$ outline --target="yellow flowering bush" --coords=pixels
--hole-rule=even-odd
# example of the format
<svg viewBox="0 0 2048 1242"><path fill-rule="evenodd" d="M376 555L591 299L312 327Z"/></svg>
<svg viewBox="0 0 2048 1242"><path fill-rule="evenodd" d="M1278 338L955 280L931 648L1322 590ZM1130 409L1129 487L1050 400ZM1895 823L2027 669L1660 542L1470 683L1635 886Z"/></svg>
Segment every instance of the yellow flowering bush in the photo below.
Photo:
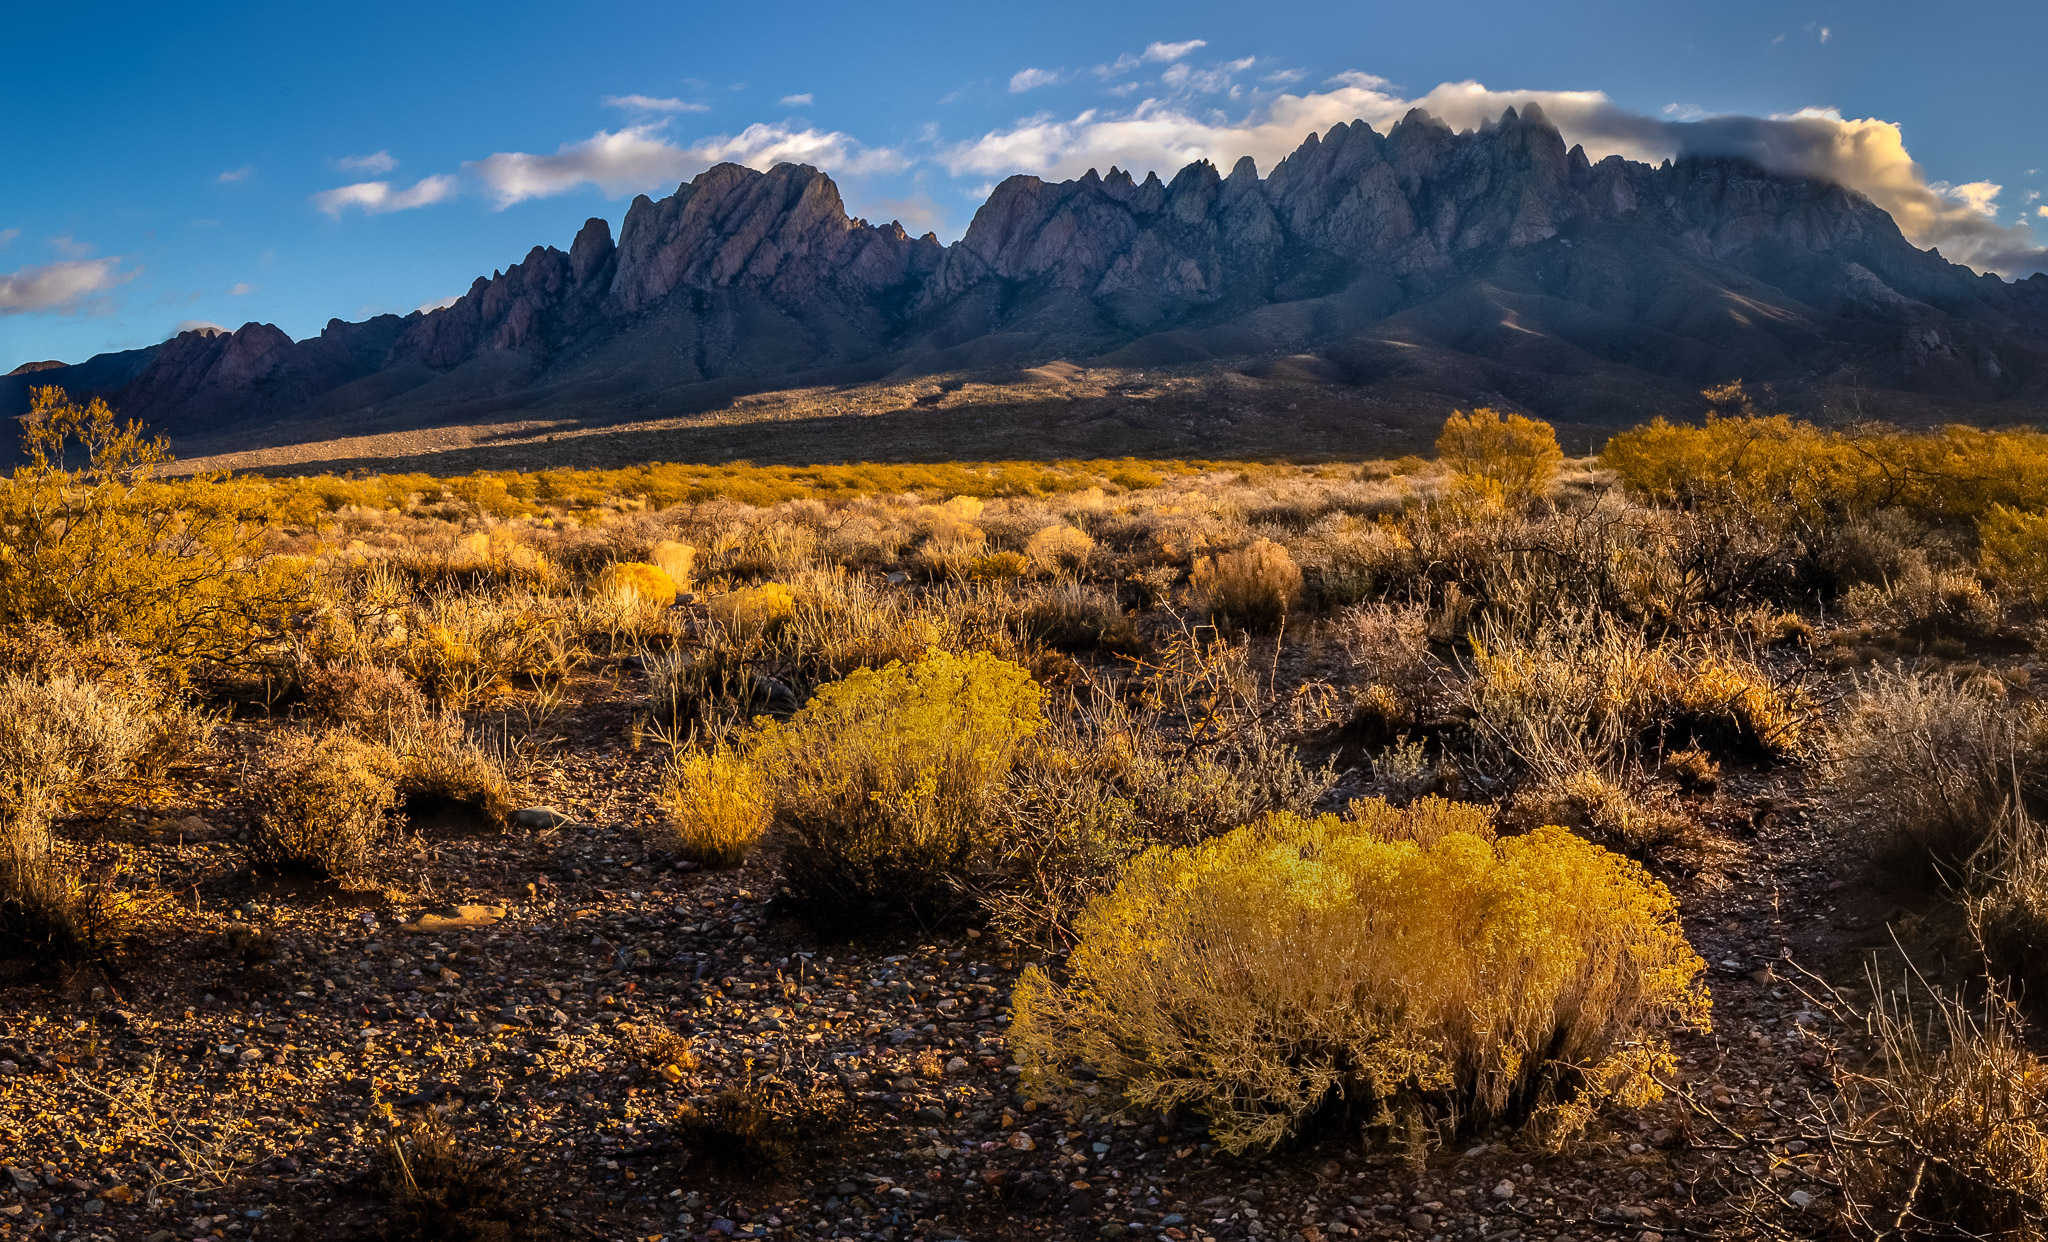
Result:
<svg viewBox="0 0 2048 1242"><path fill-rule="evenodd" d="M2023 511L1995 504L1979 523L1981 566L1986 575L2015 593L2038 603L2048 602L2048 513Z"/></svg>
<svg viewBox="0 0 2048 1242"><path fill-rule="evenodd" d="M788 833L783 866L789 889L823 915L863 916L887 908L928 916L954 900L958 880L988 836L988 810L1024 743L1044 725L1043 690L1023 668L981 651L962 654L934 649L915 662L862 670L821 688L787 724L763 723L751 743L751 760L775 779L775 819Z"/></svg>
<svg viewBox="0 0 2048 1242"><path fill-rule="evenodd" d="M1496 840L1484 811L1426 799L1410 811L1362 802L1353 821L1280 815L1188 849L1155 848L1133 861L1114 890L1083 912L1064 982L1033 966L1016 986L1011 1036L1032 1094L1057 1101L1071 1089L1070 1069L1084 1064L1112 1086L1131 1113L1190 1107L1207 1111L1215 1139L1233 1153L1276 1145L1325 1108L1342 1103L1368 1123L1394 1132L1529 1123L1553 1138L1573 1132L1604 1101L1635 1107L1660 1095L1659 1075L1673 1068L1665 1031L1674 1023L1705 1028L1709 1011L1702 961L1685 941L1671 894L1633 862L1554 827Z"/></svg>
<svg viewBox="0 0 2048 1242"><path fill-rule="evenodd" d="M743 861L769 827L774 806L769 782L745 754L726 746L680 754L665 773L658 797L673 825L675 849L686 856L709 866L733 866Z"/></svg>
<svg viewBox="0 0 2048 1242"><path fill-rule="evenodd" d="M770 582L726 592L709 600L707 607L712 618L729 630L741 635L756 635L764 633L785 621L797 610L796 597L788 588L778 583Z"/></svg>

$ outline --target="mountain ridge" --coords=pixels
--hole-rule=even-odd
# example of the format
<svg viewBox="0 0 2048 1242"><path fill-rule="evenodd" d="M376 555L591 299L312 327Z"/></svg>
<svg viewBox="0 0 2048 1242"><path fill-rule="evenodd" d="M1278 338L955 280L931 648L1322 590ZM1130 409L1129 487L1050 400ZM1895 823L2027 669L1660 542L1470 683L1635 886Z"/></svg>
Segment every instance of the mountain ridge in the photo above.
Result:
<svg viewBox="0 0 2048 1242"><path fill-rule="evenodd" d="M1735 377L1776 384L1795 407L1866 390L1898 410L2028 419L2048 410L2048 275L2008 284L1911 246L1888 215L1857 192L1829 183L1770 174L1735 159L1590 160L1533 107L1461 134L1418 109L1381 134L1361 121L1312 135L1261 179L1248 157L1224 173L1205 161L1140 181L1120 169L1055 183L1020 175L998 184L955 244L850 217L831 178L805 165L714 166L662 199L635 197L618 230L592 217L565 250L542 245L434 312L339 321L301 342L264 323L221 334L186 332L157 346L0 378L0 414L20 413L36 383L107 396L120 410L195 444L281 443L314 427L369 431L530 418L605 423L728 406L738 396L803 386L872 384L916 375L1030 373L1045 364L1236 373L1275 384L1314 383L1450 404L1483 398L1594 424L1630 422L1654 408L1679 412L1698 387Z"/></svg>

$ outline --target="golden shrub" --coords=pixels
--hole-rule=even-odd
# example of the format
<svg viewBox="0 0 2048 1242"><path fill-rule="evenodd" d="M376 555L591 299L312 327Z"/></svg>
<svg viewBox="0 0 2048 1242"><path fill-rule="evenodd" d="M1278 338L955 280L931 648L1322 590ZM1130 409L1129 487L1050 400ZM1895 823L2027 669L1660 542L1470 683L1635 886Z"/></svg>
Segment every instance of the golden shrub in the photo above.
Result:
<svg viewBox="0 0 2048 1242"><path fill-rule="evenodd" d="M1022 577L1030 570L1030 563L1023 554L1008 550L1001 550L973 558L967 565L967 576L972 580L980 582L998 582L1011 581Z"/></svg>
<svg viewBox="0 0 2048 1242"><path fill-rule="evenodd" d="M1279 816L1186 850L1153 849L1132 862L1114 891L1085 910L1064 983L1033 966L1015 988L1012 1037L1033 1094L1060 1099L1074 1064L1086 1064L1115 1087L1126 1110L1204 1109L1216 1140L1231 1152L1274 1146L1335 1100L1384 1128L1427 1117L1447 1129L1529 1121L1553 1137L1571 1131L1604 1101L1636 1106L1660 1095L1659 1074L1673 1067L1663 1031L1672 1022L1705 1026L1710 1002L1699 979L1705 965L1685 941L1670 893L1633 863L1554 827L1496 841L1467 813L1425 799L1413 813L1369 807L1357 822Z"/></svg>
<svg viewBox="0 0 2048 1242"><path fill-rule="evenodd" d="M1550 424L1515 414L1504 415L1489 407L1478 407L1469 412L1455 411L1447 418L1436 444L1439 459L1470 487L1514 504L1541 495L1555 476L1563 455Z"/></svg>
<svg viewBox="0 0 2048 1242"><path fill-rule="evenodd" d="M297 558L264 556L268 520L261 491L220 475L168 484L152 477L166 455L163 441L145 439L138 424L123 425L100 399L81 407L54 386L34 389L31 413L20 425L26 463L0 484L0 629L45 622L75 641L111 637L144 654L169 678L182 680L200 663L240 663L276 640L306 596L307 564ZM81 443L87 461L78 469L66 467L66 448Z"/></svg>
<svg viewBox="0 0 2048 1242"><path fill-rule="evenodd" d="M674 603L679 589L677 582L663 569L654 564L627 561L609 564L600 575L599 588L605 595L627 598L651 607L665 608Z"/></svg>
<svg viewBox="0 0 2048 1242"><path fill-rule="evenodd" d="M2048 434L2030 430L1986 431L1956 425L1923 433L1873 425L1843 431L1824 429L1783 416L1710 417L1702 426L1675 425L1659 418L1610 438L1600 458L1632 494L1644 499L1707 508L1733 508L1760 523L1797 523L1816 530L1844 519L1891 508L1925 520L1980 519L2002 506L2035 513L2048 508Z"/></svg>
<svg viewBox="0 0 2048 1242"><path fill-rule="evenodd" d="M763 724L751 743L750 758L775 780L775 821L789 833L783 862L788 887L823 915L865 916L880 908L931 914L954 900L955 884L985 840L987 809L1025 741L1043 727L1043 690L1023 668L983 652L960 654L935 649L913 664L862 670L821 688L786 725Z"/></svg>
<svg viewBox="0 0 2048 1242"><path fill-rule="evenodd" d="M1264 629L1280 622L1300 595L1303 577L1285 546L1261 536L1242 549L1196 560L1189 580L1211 616L1220 623Z"/></svg>
<svg viewBox="0 0 2048 1242"><path fill-rule="evenodd" d="M395 804L402 765L389 748L344 731L291 730L274 735L260 752L249 792L254 815L247 853L260 866L337 878L361 871L386 827L386 817Z"/></svg>
<svg viewBox="0 0 2048 1242"><path fill-rule="evenodd" d="M675 849L687 857L716 868L742 863L771 824L773 810L772 787L765 777L744 754L724 746L681 754L666 769L658 797L673 826Z"/></svg>
<svg viewBox="0 0 2048 1242"><path fill-rule="evenodd" d="M1079 528L1066 525L1051 525L1038 530L1028 539L1025 555L1034 567L1043 573L1077 573L1086 566L1095 549L1095 541Z"/></svg>
<svg viewBox="0 0 2048 1242"><path fill-rule="evenodd" d="M1995 504L1979 523L1981 566L1986 575L2015 594L2030 599L2037 604L2048 603L2048 513L2023 511Z"/></svg>
<svg viewBox="0 0 2048 1242"><path fill-rule="evenodd" d="M740 588L712 597L706 605L711 618L736 634L760 634L771 630L786 620L797 610L797 600L789 588L778 583L770 582L759 585Z"/></svg>

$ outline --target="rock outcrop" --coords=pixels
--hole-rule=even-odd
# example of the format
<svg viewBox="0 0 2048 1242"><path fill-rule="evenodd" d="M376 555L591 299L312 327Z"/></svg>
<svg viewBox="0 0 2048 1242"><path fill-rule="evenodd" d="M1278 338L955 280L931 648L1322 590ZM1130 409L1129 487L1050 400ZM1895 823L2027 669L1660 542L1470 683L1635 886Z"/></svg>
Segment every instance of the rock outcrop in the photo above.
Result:
<svg viewBox="0 0 2048 1242"><path fill-rule="evenodd" d="M833 181L813 168L715 166L663 199L635 198L615 240L605 219L590 219L566 252L542 246L435 312L330 325L300 343L261 323L226 334L187 333L150 349L0 378L0 412L18 412L34 382L107 394L122 410L183 436L355 414L418 425L527 413L592 419L713 407L746 390L944 370L1029 367L1051 361L1258 368L1266 359L1315 355L1314 375L1458 400L1477 392L1546 412L1625 422L1667 398L1732 376L1774 382L1796 399L1845 386L1912 395L1933 407L2030 413L2048 406L2048 275L2008 284L1912 247L1889 217L1857 192L1724 159L1687 159L1654 167L1613 157L1593 163L1534 107L1463 134L1418 110L1381 135L1361 121L1313 135L1262 179L1248 158L1227 173L1201 161L1164 180L1115 169L1056 184L1021 175L999 184L954 246L848 217Z"/></svg>

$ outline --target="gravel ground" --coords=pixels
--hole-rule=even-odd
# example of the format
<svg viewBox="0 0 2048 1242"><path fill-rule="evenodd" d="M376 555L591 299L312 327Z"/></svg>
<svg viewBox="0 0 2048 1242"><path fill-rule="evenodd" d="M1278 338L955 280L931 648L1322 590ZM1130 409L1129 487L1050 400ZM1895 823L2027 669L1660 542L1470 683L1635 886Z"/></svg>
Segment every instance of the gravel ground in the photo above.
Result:
<svg viewBox="0 0 2048 1242"><path fill-rule="evenodd" d="M1636 1114L1604 1119L1562 1155L1543 1154L1502 1135L1414 1162L1331 1132L1269 1157L1235 1158L1209 1146L1193 1119L1055 1115L1021 1098L1005 1038L1010 988L1030 956L985 934L882 930L855 942L821 939L775 909L771 859L712 874L648 848L658 752L625 745L626 691L596 683L555 725L534 784L565 823L473 833L442 823L390 851L382 887L354 891L256 886L237 862L229 764L182 803L144 809L126 826L121 861L142 899L136 939L109 965L53 978L26 962L0 968L0 1239L375 1238L388 1210L370 1171L392 1125L434 1110L477 1151L496 1151L539 1236L574 1238L1169 1238L1659 1239L1727 1232L1734 1204L1760 1194L1785 1210L1826 1208L1825 1159L1800 1147L1795 1104L1827 1081L1818 1023L1787 959L1848 979L1902 912L1828 842L1826 818L1787 775L1745 775L1702 804L1705 839L1664 874L1713 973L1715 1033L1683 1038L1680 1092ZM801 1119L777 1155L685 1123L737 1086Z"/></svg>

